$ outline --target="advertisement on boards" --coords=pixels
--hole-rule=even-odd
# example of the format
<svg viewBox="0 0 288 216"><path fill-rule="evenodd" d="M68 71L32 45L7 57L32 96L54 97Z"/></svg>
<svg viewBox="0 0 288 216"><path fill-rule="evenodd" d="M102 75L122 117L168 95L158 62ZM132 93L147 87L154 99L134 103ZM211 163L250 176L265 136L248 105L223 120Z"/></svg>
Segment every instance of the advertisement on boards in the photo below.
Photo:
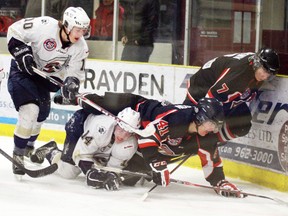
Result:
<svg viewBox="0 0 288 216"><path fill-rule="evenodd" d="M286 97L288 89L288 80L285 78L277 77L271 82L264 85L261 93L257 99L250 105L252 112L252 128L246 136L234 140L219 148L221 156L228 159L281 173L287 174L288 168L288 102ZM122 92L138 94L148 98L160 100L167 100L173 103L181 104L186 97L187 80L199 69L196 67L185 67L166 65L156 65L141 63L127 63L88 59L86 66L86 78L80 89L80 93L91 92L102 95L106 92ZM2 124L16 124L17 120L17 112L15 111L13 103L7 90L7 79L11 57L7 55L0 55L4 65L5 76L2 82L0 97L0 131L4 129ZM64 131L65 124L76 110L82 108L78 106L69 106L57 105L52 102L51 113L42 128L60 131ZM52 99L54 94L51 94Z"/></svg>

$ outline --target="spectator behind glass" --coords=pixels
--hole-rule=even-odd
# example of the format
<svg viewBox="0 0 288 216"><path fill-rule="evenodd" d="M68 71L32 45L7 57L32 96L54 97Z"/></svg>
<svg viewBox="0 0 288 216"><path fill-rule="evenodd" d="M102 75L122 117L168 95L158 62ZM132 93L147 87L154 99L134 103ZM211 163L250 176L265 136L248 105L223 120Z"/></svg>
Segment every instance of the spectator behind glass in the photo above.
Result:
<svg viewBox="0 0 288 216"><path fill-rule="evenodd" d="M114 0L101 0L100 3L99 7L96 9L95 14L96 18L95 27L95 31L93 36L95 36L95 39L104 40L112 40L113 32L113 22L114 4ZM124 8L120 5L119 6L119 15L118 26L118 30L121 31L122 25L123 16L124 12Z"/></svg>
<svg viewBox="0 0 288 216"><path fill-rule="evenodd" d="M54 18L55 19L60 20L65 9L73 5L74 2L71 0L51 0L47 1L47 0L45 2L45 16L49 16ZM40 0L28 0L24 18L32 17L36 17L41 16L41 5L42 1Z"/></svg>
<svg viewBox="0 0 288 216"><path fill-rule="evenodd" d="M121 60L125 61L129 61L148 62L151 54L154 48L154 40L156 31L158 27L158 21L160 8L159 7L159 0L120 0L121 5L124 7L123 28L122 37L121 41L124 46L122 54Z"/></svg>

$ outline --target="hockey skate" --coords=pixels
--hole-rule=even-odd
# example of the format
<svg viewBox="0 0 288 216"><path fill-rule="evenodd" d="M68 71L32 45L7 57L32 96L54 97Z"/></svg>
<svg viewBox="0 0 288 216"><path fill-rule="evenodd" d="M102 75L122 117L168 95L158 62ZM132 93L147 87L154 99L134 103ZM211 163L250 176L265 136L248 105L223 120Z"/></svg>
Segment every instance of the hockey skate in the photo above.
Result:
<svg viewBox="0 0 288 216"><path fill-rule="evenodd" d="M18 168L16 165L12 164L12 168L13 172L15 175L20 176L25 175L25 172ZM22 155L17 155L17 154L13 152L13 159L17 161L20 164L24 166L24 156Z"/></svg>
<svg viewBox="0 0 288 216"><path fill-rule="evenodd" d="M31 154L32 155L34 151L34 146L26 146L24 154L24 156L30 158Z"/></svg>
<svg viewBox="0 0 288 216"><path fill-rule="evenodd" d="M46 156L46 155L56 149L58 149L57 146L56 142L55 141L51 141L46 144L42 146L35 150L34 154L33 154L30 156L30 160L34 163L42 164L43 163Z"/></svg>

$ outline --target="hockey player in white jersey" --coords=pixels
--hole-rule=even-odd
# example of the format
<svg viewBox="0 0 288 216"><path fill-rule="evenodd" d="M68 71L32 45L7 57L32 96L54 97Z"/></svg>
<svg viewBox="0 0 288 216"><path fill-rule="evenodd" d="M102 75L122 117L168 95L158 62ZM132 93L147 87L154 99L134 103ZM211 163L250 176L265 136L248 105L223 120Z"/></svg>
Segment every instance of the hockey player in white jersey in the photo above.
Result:
<svg viewBox="0 0 288 216"><path fill-rule="evenodd" d="M86 13L81 7L70 7L65 10L62 21L58 21L53 18L45 16L41 17L21 19L10 26L8 30L7 37L8 49L14 58L12 59L8 83L8 89L18 114L18 121L14 133L14 144L13 157L21 163L23 163L23 156L29 156L34 148L34 143L40 132L42 123L46 120L50 112L50 92L57 92L59 88L45 79L35 74L32 67L33 66L43 71L48 75L64 83L64 86L61 90L63 96L69 99L73 99L79 88L80 83L84 80L85 75L84 71L85 61L88 56L88 47L84 37L89 33L90 25L90 20ZM24 172L13 166L13 174L24 175Z"/></svg>
<svg viewBox="0 0 288 216"><path fill-rule="evenodd" d="M104 188L108 190L115 190L119 189L119 179L116 173L100 171L99 166L108 166L122 169L126 167L129 161L137 150L138 145L136 136L121 122L116 122L111 116L88 114L82 109L75 112L71 118L67 123L65 128L66 132L66 137L64 145L63 152L58 149L56 143L52 141L41 147L36 149L35 153L31 155L31 160L39 163L43 162L45 157L51 163L58 163L58 173L61 177L69 179L74 179L81 173L85 174L86 176L87 185L97 189L100 188ZM136 129L140 127L140 113L137 112L128 107L119 112L118 117Z"/></svg>

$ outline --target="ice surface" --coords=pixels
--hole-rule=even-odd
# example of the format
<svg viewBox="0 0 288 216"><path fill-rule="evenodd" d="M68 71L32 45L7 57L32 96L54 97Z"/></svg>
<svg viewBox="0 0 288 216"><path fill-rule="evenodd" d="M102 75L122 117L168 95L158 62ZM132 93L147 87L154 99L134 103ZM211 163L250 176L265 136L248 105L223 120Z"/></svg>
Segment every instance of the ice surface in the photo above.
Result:
<svg viewBox="0 0 288 216"><path fill-rule="evenodd" d="M106 216L171 216L206 216L239 216L288 216L288 207L277 203L271 200L255 197L248 197L244 199L228 198L221 197L215 194L213 190L197 187L172 184L165 188L159 186L151 192L145 201L141 201L142 195L155 185L147 181L142 187L139 183L134 187L126 187L122 186L120 191L107 191L104 189L95 190L86 186L84 176L80 175L76 180L67 180L62 178L55 174L40 178L32 178L26 175L20 181L16 179L12 173L11 163L4 157L0 154L0 214L4 216L8 215L35 216L69 215ZM288 202L288 193L283 193L262 187L246 182L235 179L229 179L246 192L278 198ZM204 179L202 171L185 167L180 167L171 177L195 183L209 185ZM12 155L13 141L10 137L0 137L1 143L1 149ZM26 161L26 167L30 169L44 168L48 163L38 166L32 164ZM37 142L37 146L41 146L44 142ZM60 149L64 145L59 145Z"/></svg>

